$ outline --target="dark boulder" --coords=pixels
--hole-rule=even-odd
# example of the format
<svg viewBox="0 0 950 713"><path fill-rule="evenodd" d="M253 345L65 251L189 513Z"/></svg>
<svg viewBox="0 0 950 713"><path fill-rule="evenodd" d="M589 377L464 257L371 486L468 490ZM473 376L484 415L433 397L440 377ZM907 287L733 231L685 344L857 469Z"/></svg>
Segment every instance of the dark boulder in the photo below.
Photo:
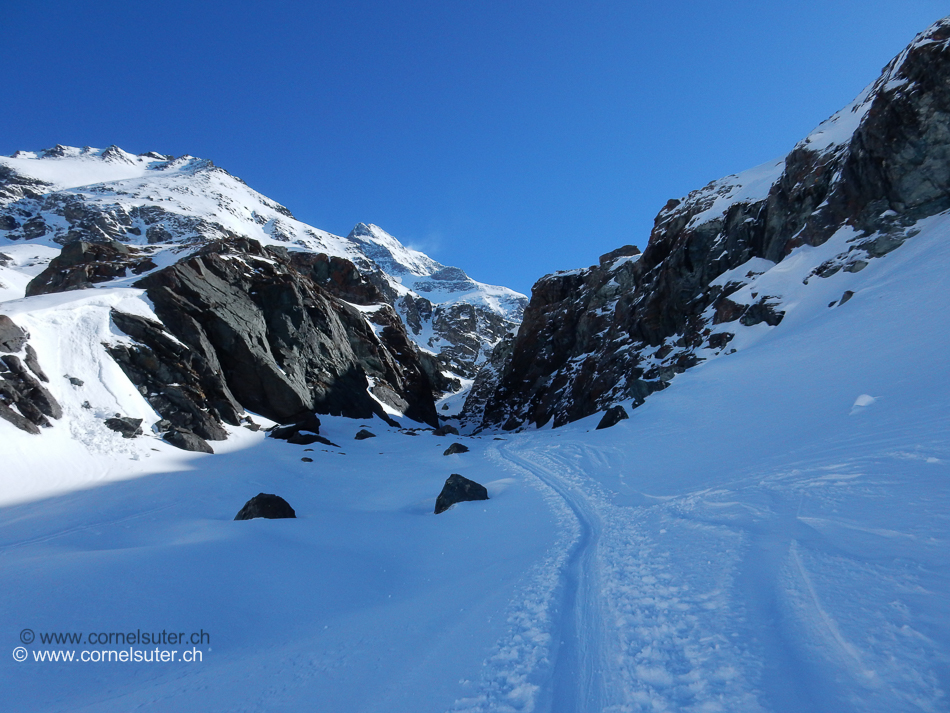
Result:
<svg viewBox="0 0 950 713"><path fill-rule="evenodd" d="M321 422L319 418L314 413L309 413L296 420L296 426L301 430L306 430L315 433L319 433Z"/></svg>
<svg viewBox="0 0 950 713"><path fill-rule="evenodd" d="M355 436L355 440L364 440L370 438L376 437L377 435L365 429L361 429Z"/></svg>
<svg viewBox="0 0 950 713"><path fill-rule="evenodd" d="M298 434L300 430L296 424L289 424L287 425L282 425L274 427L269 430L269 437L280 440L287 440L291 437Z"/></svg>
<svg viewBox="0 0 950 713"><path fill-rule="evenodd" d="M163 435L163 440L176 447L187 451L208 453L210 454L214 453L213 448L203 439L190 431L174 428Z"/></svg>
<svg viewBox="0 0 950 713"><path fill-rule="evenodd" d="M290 518L297 518L294 510L282 497L272 494L259 493L248 501L236 515L234 520L249 520L257 518L277 519Z"/></svg>
<svg viewBox="0 0 950 713"><path fill-rule="evenodd" d="M299 445L309 445L318 442L324 442L329 443L328 440L316 434L303 432L296 432L286 439L288 443Z"/></svg>
<svg viewBox="0 0 950 713"><path fill-rule="evenodd" d="M457 442L452 444L444 451L443 455L447 456L449 455L462 453L469 452L469 448L463 444Z"/></svg>
<svg viewBox="0 0 950 713"><path fill-rule="evenodd" d="M105 425L112 430L118 432L125 438L133 438L143 434L141 426L143 419L139 418L117 416L105 420Z"/></svg>
<svg viewBox="0 0 950 713"><path fill-rule="evenodd" d="M286 441L287 439L300 433L300 428L294 423L290 423L282 426L275 426L267 431L271 438L275 438L279 441Z"/></svg>
<svg viewBox="0 0 950 713"><path fill-rule="evenodd" d="M339 448L338 445L323 437L306 429L301 428L295 424L290 425L280 426L270 429L270 437L279 440L284 440L291 444L298 445L310 445L314 443L319 443Z"/></svg>
<svg viewBox="0 0 950 713"><path fill-rule="evenodd" d="M616 405L609 408L605 413L595 430L599 430L611 427L623 420L629 419L629 417L624 408L620 405Z"/></svg>
<svg viewBox="0 0 950 713"><path fill-rule="evenodd" d="M269 431L270 437L281 440L286 440L293 443L301 443L299 439L303 437L308 437L319 433L321 422L314 414L307 414L291 423L287 423L273 427Z"/></svg>
<svg viewBox="0 0 950 713"><path fill-rule="evenodd" d="M441 492L437 498L434 510L435 514L440 514L458 502L484 500L489 500L487 490L483 485L457 474L453 474L446 480Z"/></svg>
<svg viewBox="0 0 950 713"><path fill-rule="evenodd" d="M458 429L453 426L449 425L444 425L433 430L433 435L438 436L455 435L459 435Z"/></svg>
<svg viewBox="0 0 950 713"><path fill-rule="evenodd" d="M727 332L718 332L710 335L708 339L708 347L715 349L721 349L727 345L734 337L734 334Z"/></svg>

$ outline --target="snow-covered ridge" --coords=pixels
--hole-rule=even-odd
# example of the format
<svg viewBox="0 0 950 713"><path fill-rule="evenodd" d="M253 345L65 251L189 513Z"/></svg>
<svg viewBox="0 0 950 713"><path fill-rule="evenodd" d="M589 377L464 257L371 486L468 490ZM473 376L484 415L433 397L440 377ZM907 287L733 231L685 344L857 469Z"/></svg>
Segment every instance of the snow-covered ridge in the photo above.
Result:
<svg viewBox="0 0 950 713"><path fill-rule="evenodd" d="M880 77L866 88L848 105L823 122L795 147L818 152L824 152L846 147L867 114L875 98L882 92L908 91L913 89L912 83L905 74L905 62L914 52L930 45L940 46L931 49L945 48L950 46L950 37L945 36L950 25L950 19L945 18L937 22L921 33L899 54L885 66Z"/></svg>
<svg viewBox="0 0 950 713"><path fill-rule="evenodd" d="M848 149L855 133L863 123L875 101L884 94L913 92L915 82L908 77L907 59L924 48L931 52L937 52L950 46L950 17L937 22L919 35L899 54L885 66L880 77L870 84L849 104L822 122L793 148L793 152L804 151L824 155L844 154ZM688 227L695 228L724 215L734 205L761 201L768 197L772 188L782 177L786 168L786 158L769 161L753 168L712 181L702 188L694 191L670 208L678 213L692 212Z"/></svg>

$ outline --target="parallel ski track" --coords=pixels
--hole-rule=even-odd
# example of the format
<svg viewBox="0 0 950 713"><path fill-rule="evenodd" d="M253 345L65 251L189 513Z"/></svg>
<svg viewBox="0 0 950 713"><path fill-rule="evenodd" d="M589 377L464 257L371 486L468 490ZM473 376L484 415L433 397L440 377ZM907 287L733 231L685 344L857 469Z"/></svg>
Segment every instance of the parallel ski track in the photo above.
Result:
<svg viewBox="0 0 950 713"><path fill-rule="evenodd" d="M530 472L559 496L577 519L579 532L561 572L561 581L551 654L553 666L551 687L540 695L539 709L559 713L575 713L581 711L602 711L605 704L604 675L605 667L604 618L597 560L597 549L603 530L601 519L583 491L560 476L551 463L543 465L537 460L530 459L502 447L499 454L510 462Z"/></svg>

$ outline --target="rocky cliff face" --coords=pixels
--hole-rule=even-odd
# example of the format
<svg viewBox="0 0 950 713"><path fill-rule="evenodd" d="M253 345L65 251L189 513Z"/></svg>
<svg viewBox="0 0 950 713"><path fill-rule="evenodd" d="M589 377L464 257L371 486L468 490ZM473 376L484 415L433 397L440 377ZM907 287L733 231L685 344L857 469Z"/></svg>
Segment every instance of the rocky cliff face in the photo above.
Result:
<svg viewBox="0 0 950 713"><path fill-rule="evenodd" d="M852 104L826 121L781 160L712 183L681 200L670 200L658 215L643 255L628 247L603 256L597 266L550 275L537 282L509 358L495 368L494 389L473 391L466 406L466 418L482 415L481 426L514 429L527 424L560 425L603 409L615 401L630 399L635 406L678 374L706 359L730 352L730 342L740 330L781 324L786 304L772 270L790 257L817 261L805 281L826 278L841 270L858 272L915 234L914 222L950 209L950 17L919 35ZM832 240L835 251L829 256L812 248Z"/></svg>
<svg viewBox="0 0 950 713"><path fill-rule="evenodd" d="M118 328L141 343L139 347L116 346L111 352L135 385L143 387L151 404L167 421L209 440L225 436L214 420L237 425L244 408L281 422L296 422L314 411L363 419L376 414L388 420L384 404L414 420L438 426L431 384L416 350L390 307L384 303L363 309L335 296L312 278L316 261L248 240L209 243L191 257L140 279L134 285L145 289L162 324L116 313L112 318ZM337 259L327 266L326 283L344 285L339 292L348 296L358 293L374 296L371 283L358 284L354 265Z"/></svg>

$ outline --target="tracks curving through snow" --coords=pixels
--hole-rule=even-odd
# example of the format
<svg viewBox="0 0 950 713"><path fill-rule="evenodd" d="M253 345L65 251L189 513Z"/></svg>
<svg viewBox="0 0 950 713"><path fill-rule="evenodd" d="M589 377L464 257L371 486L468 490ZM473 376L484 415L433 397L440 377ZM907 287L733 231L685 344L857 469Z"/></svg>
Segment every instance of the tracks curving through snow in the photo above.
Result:
<svg viewBox="0 0 950 713"><path fill-rule="evenodd" d="M596 550L603 530L601 519L583 490L560 477L556 469L504 449L500 454L510 462L531 473L559 496L575 518L579 532L562 569L551 655L554 662L551 688L543 693L539 702L541 709L559 713L571 713L584 710L598 711L604 708L605 626Z"/></svg>
<svg viewBox="0 0 950 713"><path fill-rule="evenodd" d="M666 507L618 506L592 475L610 468L608 454L583 442L566 439L560 443L525 439L488 450L488 457L537 487L558 517L563 534L512 606L510 634L485 663L481 696L456 702L457 711L539 711L561 713L697 710L761 710L758 693L748 682L759 679L759 662L727 635L735 626L735 615L726 604L740 550L738 536L724 529L679 520ZM688 530L666 542L667 527Z"/></svg>

